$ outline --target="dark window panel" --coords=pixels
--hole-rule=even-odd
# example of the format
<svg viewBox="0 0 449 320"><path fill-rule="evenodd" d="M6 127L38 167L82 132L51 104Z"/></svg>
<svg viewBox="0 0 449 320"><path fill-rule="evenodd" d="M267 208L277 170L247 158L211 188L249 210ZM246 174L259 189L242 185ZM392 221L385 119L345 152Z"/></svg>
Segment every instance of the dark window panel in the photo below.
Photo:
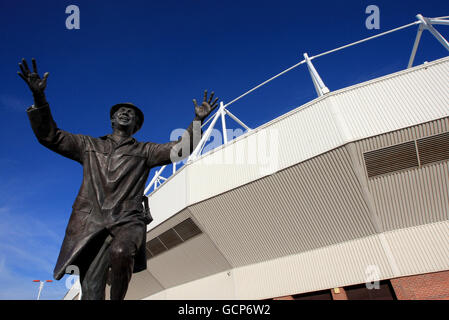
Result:
<svg viewBox="0 0 449 320"><path fill-rule="evenodd" d="M170 249L179 244L183 242L182 240L179 236L173 229L170 229L168 230L160 235L159 234L159 238L167 248L168 249Z"/></svg>
<svg viewBox="0 0 449 320"><path fill-rule="evenodd" d="M437 162L449 159L449 132L444 133L424 138L417 140L418 149L421 165L425 165L430 163Z"/></svg>
<svg viewBox="0 0 449 320"><path fill-rule="evenodd" d="M418 167L419 165L414 141L410 141L408 142L364 153L364 156L368 177L373 177L384 174L411 168Z"/></svg>
<svg viewBox="0 0 449 320"><path fill-rule="evenodd" d="M174 227L175 230L184 241L198 234L202 233L202 232L199 228L193 221L190 217Z"/></svg>
<svg viewBox="0 0 449 320"><path fill-rule="evenodd" d="M156 255L167 250L158 237L157 237L147 242L147 248L154 257Z"/></svg>

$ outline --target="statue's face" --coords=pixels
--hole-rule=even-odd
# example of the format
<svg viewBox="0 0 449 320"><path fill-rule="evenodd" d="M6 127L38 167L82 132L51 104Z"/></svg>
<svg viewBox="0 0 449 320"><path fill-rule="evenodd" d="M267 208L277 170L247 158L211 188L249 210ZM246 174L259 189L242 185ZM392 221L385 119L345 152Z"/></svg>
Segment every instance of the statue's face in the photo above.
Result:
<svg viewBox="0 0 449 320"><path fill-rule="evenodd" d="M127 127L132 128L131 133L137 124L137 117L135 112L134 109L128 107L122 106L115 112L111 121L112 122L122 127Z"/></svg>

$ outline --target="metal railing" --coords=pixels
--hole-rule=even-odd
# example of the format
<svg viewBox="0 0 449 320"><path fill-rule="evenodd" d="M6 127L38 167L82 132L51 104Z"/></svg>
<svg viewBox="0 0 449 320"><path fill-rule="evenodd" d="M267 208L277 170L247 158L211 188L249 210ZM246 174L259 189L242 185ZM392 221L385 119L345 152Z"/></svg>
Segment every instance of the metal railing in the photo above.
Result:
<svg viewBox="0 0 449 320"><path fill-rule="evenodd" d="M307 53L303 54L304 58L303 60L254 87L231 101L225 104L221 101L218 109L207 121L202 124L202 128L211 122L196 148L188 158L187 163L194 161L200 155L208 141L215 125L219 118L221 119L223 138L223 144L227 144L228 140L226 128L226 117L227 115L248 131L252 130L226 108L257 89L263 86L284 74L303 64L306 64L318 96L324 95L330 92L326 86L312 63L312 60L343 49L374 39L415 25L419 25L407 67L408 68L412 67L421 37L423 31L428 30L449 52L449 42L435 29L433 25L449 25L449 16L430 18L424 17L420 14L416 15L417 21L395 28L361 40L309 57ZM149 193L151 189L155 190L168 179L160 175L167 166L162 166L154 175L151 181L145 189L145 196ZM177 163L173 163L173 175L176 171Z"/></svg>

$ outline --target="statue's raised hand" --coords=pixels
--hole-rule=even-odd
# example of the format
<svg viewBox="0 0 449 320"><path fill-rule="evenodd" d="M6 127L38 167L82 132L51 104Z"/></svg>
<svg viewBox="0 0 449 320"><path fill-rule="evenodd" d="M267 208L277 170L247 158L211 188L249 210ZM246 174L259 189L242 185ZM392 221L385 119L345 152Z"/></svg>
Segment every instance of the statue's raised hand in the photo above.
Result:
<svg viewBox="0 0 449 320"><path fill-rule="evenodd" d="M204 120L218 105L218 98L216 98L212 103L212 100L214 96L214 92L212 92L208 100L207 98L207 89L204 93L204 99L201 105L200 106L198 105L196 100L194 98L193 101L195 108L195 113L197 117L201 120Z"/></svg>
<svg viewBox="0 0 449 320"><path fill-rule="evenodd" d="M49 74L50 73L46 72L41 80L38 74L37 67L35 59L33 57L32 61L33 69L32 73L29 68L25 59L22 59L22 63L19 63L19 66L22 72L23 73L17 72L20 77L26 82L33 94L42 94L45 90L47 83L47 79Z"/></svg>

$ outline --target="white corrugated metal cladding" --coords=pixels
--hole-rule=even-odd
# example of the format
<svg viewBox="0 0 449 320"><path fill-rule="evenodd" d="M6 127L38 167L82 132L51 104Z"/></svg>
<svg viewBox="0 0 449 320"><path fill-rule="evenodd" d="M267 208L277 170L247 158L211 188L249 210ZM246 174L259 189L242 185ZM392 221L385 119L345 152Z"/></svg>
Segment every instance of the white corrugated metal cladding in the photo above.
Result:
<svg viewBox="0 0 449 320"><path fill-rule="evenodd" d="M198 225L203 233L149 259L147 270L133 277L127 298L172 299L260 299L366 282L374 269L380 279L449 269L449 161L441 161L400 171L368 178L364 161L365 152L449 131L449 57L324 95L204 155L195 162L188 164L150 195L150 205L155 219L147 238L152 239L189 217Z"/></svg>

